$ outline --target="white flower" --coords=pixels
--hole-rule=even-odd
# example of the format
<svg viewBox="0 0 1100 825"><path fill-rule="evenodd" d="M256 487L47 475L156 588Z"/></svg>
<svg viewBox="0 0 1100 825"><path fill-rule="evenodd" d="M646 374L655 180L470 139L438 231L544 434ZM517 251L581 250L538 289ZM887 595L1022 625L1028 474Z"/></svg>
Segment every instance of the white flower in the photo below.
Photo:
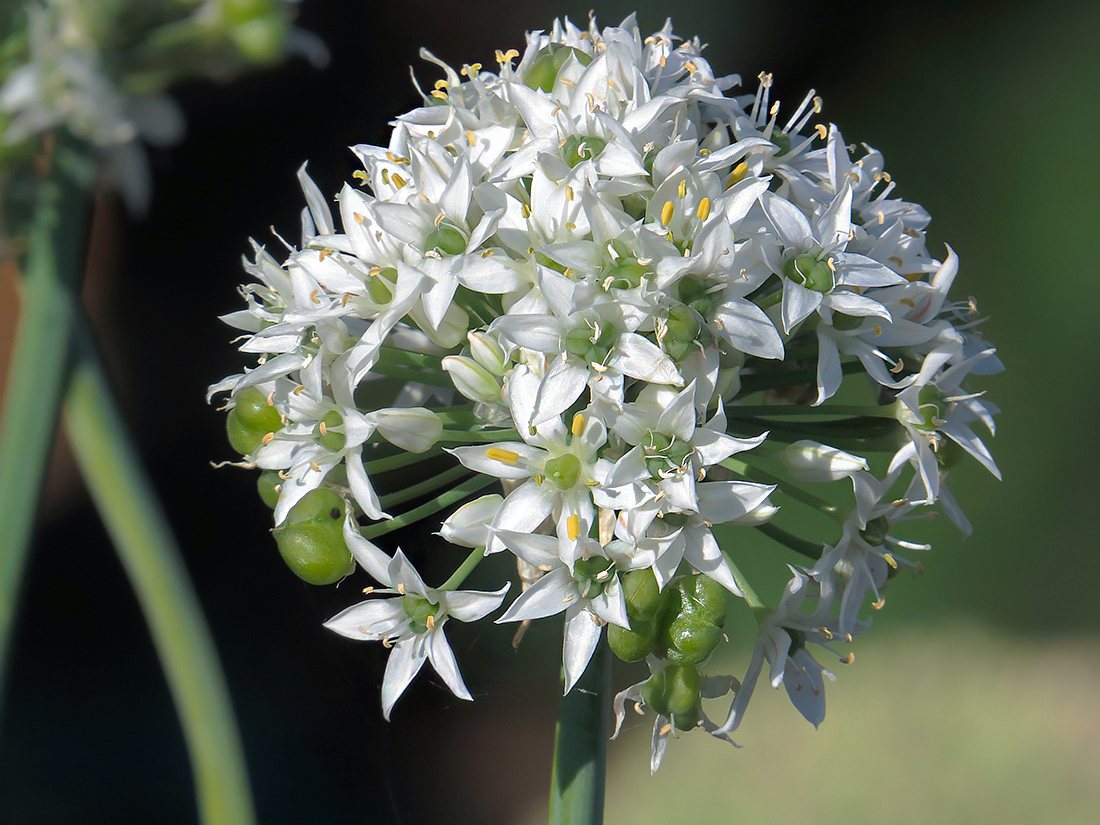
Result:
<svg viewBox="0 0 1100 825"><path fill-rule="evenodd" d="M367 589L374 594L397 594L392 598L367 600L344 610L325 623L325 627L351 639L382 642L384 646L392 648L382 685L383 716L388 720L394 705L427 659L457 698L473 700L459 672L454 656L443 632L447 620L452 617L465 623L479 620L499 607L508 589L507 583L496 592L438 590L427 587L400 550L391 558L360 535L349 510L344 529L344 538L355 559L384 589Z"/></svg>

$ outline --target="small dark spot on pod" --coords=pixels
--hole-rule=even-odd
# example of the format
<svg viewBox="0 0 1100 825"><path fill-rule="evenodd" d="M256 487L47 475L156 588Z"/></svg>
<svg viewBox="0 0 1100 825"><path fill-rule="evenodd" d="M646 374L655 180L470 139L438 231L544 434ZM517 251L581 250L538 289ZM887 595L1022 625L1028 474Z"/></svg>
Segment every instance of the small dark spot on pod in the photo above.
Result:
<svg viewBox="0 0 1100 825"><path fill-rule="evenodd" d="M337 520L340 518L340 511L338 507L333 507L330 513L332 519Z"/></svg>

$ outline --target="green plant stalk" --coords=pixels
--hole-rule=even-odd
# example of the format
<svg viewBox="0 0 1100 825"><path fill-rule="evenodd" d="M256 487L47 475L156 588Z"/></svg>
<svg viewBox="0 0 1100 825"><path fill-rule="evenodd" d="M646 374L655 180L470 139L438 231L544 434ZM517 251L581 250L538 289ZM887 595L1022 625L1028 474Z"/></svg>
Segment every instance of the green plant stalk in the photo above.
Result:
<svg viewBox="0 0 1100 825"><path fill-rule="evenodd" d="M610 720L611 660L606 643L601 639L586 670L572 690L560 700L556 730L549 807L549 825L601 825L603 818L606 772L606 759Z"/></svg>
<svg viewBox="0 0 1100 825"><path fill-rule="evenodd" d="M447 580L443 585L437 588L442 591L452 591L458 588L485 556L486 547L479 547L473 549L464 561Z"/></svg>
<svg viewBox="0 0 1100 825"><path fill-rule="evenodd" d="M51 174L39 183L27 260L21 284L22 305L0 431L0 631L0 696L5 663L45 472L54 439L69 359L71 333L84 241L85 214L89 203L84 189L55 165Z"/></svg>
<svg viewBox="0 0 1100 825"><path fill-rule="evenodd" d="M90 339L83 334L66 398L64 418L67 432L79 466L139 600L170 687L190 755L201 821L205 825L251 825L255 820L242 750L227 690L210 634L173 536L128 437Z"/></svg>
<svg viewBox="0 0 1100 825"><path fill-rule="evenodd" d="M437 512L470 496L479 490L494 483L499 483L499 478L483 475L476 475L426 503L387 520L380 521L360 528L360 535L369 540L401 528Z"/></svg>

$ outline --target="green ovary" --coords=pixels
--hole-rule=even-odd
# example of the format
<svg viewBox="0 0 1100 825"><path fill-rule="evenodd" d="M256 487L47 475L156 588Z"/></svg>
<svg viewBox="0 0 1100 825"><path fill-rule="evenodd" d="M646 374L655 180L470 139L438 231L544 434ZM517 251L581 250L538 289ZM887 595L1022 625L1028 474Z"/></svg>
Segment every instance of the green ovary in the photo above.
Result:
<svg viewBox="0 0 1100 825"><path fill-rule="evenodd" d="M544 476L555 483L561 490L568 490L575 486L580 479L581 467L581 462L574 454L567 453L547 461L544 467Z"/></svg>
<svg viewBox="0 0 1100 825"><path fill-rule="evenodd" d="M827 293L832 290L835 284L833 273L827 262L816 254L810 253L803 253L789 260L784 267L784 274L791 280L811 290L822 293Z"/></svg>

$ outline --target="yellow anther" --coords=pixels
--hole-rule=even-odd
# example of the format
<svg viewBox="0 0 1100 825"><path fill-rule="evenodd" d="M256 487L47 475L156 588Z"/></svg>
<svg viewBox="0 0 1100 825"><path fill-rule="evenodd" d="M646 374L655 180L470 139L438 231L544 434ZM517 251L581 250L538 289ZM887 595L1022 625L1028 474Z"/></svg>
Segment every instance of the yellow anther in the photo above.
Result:
<svg viewBox="0 0 1100 825"><path fill-rule="evenodd" d="M363 170L356 170L352 172L352 177L356 179L366 181L368 178L367 173Z"/></svg>
<svg viewBox="0 0 1100 825"><path fill-rule="evenodd" d="M320 303L318 296L318 290L313 290L310 294L310 298L311 302L316 303Z"/></svg>
<svg viewBox="0 0 1100 825"><path fill-rule="evenodd" d="M813 99L813 109L815 114L821 113L822 109L822 104L823 102L821 96L815 96Z"/></svg>
<svg viewBox="0 0 1100 825"><path fill-rule="evenodd" d="M884 559L888 564L891 568L896 569L898 567L896 559L889 552L883 555Z"/></svg>
<svg viewBox="0 0 1100 825"><path fill-rule="evenodd" d="M380 274L382 270L382 268L378 266L373 266L368 270L368 274L371 278Z"/></svg>
<svg viewBox="0 0 1100 825"><path fill-rule="evenodd" d="M311 461L309 466L316 472L320 472L320 468L316 461Z"/></svg>
<svg viewBox="0 0 1100 825"><path fill-rule="evenodd" d="M488 258L494 254L494 249L487 249L482 252L481 255L482 258Z"/></svg>
<svg viewBox="0 0 1100 825"><path fill-rule="evenodd" d="M906 305L913 309L917 308L914 300L910 298L903 298L899 299L899 303Z"/></svg>
<svg viewBox="0 0 1100 825"><path fill-rule="evenodd" d="M772 74L766 72L762 72L758 75L758 79L762 85L766 88L771 88L773 78Z"/></svg>
<svg viewBox="0 0 1100 825"><path fill-rule="evenodd" d="M659 59L659 63L662 68L666 67L667 63L666 58L663 54Z"/></svg>
<svg viewBox="0 0 1100 825"><path fill-rule="evenodd" d="M743 180L748 174L748 164L744 161L735 166L724 187L727 190Z"/></svg>
<svg viewBox="0 0 1100 825"><path fill-rule="evenodd" d="M844 657L840 661L845 664L850 664L854 662L854 652L850 652Z"/></svg>
<svg viewBox="0 0 1100 825"><path fill-rule="evenodd" d="M891 256L887 259L894 263L899 267L904 265L903 259L898 256Z"/></svg>
<svg viewBox="0 0 1100 825"><path fill-rule="evenodd" d="M323 261L327 257L332 254L333 254L334 250L330 248L326 248L321 250L319 256L319 260Z"/></svg>
<svg viewBox="0 0 1100 825"><path fill-rule="evenodd" d="M392 173L391 178L393 184L397 189L401 189L406 185L406 181L401 175L397 173Z"/></svg>
<svg viewBox="0 0 1100 825"><path fill-rule="evenodd" d="M565 227L568 231L572 231L576 229L576 224L572 222L566 222Z"/></svg>
<svg viewBox="0 0 1100 825"><path fill-rule="evenodd" d="M437 89L438 90L433 90L430 94L434 97L441 100L447 100L447 96L446 93Z"/></svg>
<svg viewBox="0 0 1100 825"><path fill-rule="evenodd" d="M880 596L878 600L872 603L872 608L876 610L881 610L885 605L885 598Z"/></svg>
<svg viewBox="0 0 1100 825"><path fill-rule="evenodd" d="M404 595L406 594L405 587L403 583L398 583L397 588L396 588L399 594Z"/></svg>
<svg viewBox="0 0 1100 825"><path fill-rule="evenodd" d="M685 67L689 72L693 74L697 72L698 70L697 66L691 61L685 61Z"/></svg>
<svg viewBox="0 0 1100 825"><path fill-rule="evenodd" d="M579 515L575 514L568 517L567 524L568 537L570 541L575 541L578 537L580 533L580 522Z"/></svg>
<svg viewBox="0 0 1100 825"><path fill-rule="evenodd" d="M465 133L468 142L471 147L475 146L476 142L475 133L471 130L467 130Z"/></svg>
<svg viewBox="0 0 1100 825"><path fill-rule="evenodd" d="M882 333L882 328L880 324L876 323L872 323L871 327L874 332L875 336L880 336Z"/></svg>
<svg viewBox="0 0 1100 825"><path fill-rule="evenodd" d="M541 564L537 566L538 570L544 573L550 572L553 568L547 564Z"/></svg>
<svg viewBox="0 0 1100 825"><path fill-rule="evenodd" d="M509 64L514 58L519 57L519 52L514 49L510 49L505 52L501 52L498 48L495 53L496 62L502 65Z"/></svg>
<svg viewBox="0 0 1100 825"><path fill-rule="evenodd" d="M660 729L659 734L660 736L664 736L670 733L672 729L672 724L666 724Z"/></svg>
<svg viewBox="0 0 1100 825"><path fill-rule="evenodd" d="M685 198L687 193L687 184L686 179L680 181L678 188L678 195L680 199Z"/></svg>
<svg viewBox="0 0 1100 825"><path fill-rule="evenodd" d="M279 470L277 474L281 480L289 480L290 475L283 470Z"/></svg>
<svg viewBox="0 0 1100 825"><path fill-rule="evenodd" d="M449 87L449 82L443 79L435 81L434 87L436 90L440 90L445 89Z"/></svg>
<svg viewBox="0 0 1100 825"><path fill-rule="evenodd" d="M815 126L815 130L819 138L823 140L827 138L828 133L826 127L822 124L818 124Z"/></svg>
<svg viewBox="0 0 1100 825"><path fill-rule="evenodd" d="M524 219L531 217L531 212L530 207L526 204L521 204L521 214Z"/></svg>
<svg viewBox="0 0 1100 825"><path fill-rule="evenodd" d="M883 212L879 211L877 215L877 220L879 225L883 225L885 221L885 216Z"/></svg>
<svg viewBox="0 0 1100 825"><path fill-rule="evenodd" d="M365 216L358 212L354 212L353 217L356 223L362 223L366 220Z"/></svg>
<svg viewBox="0 0 1100 825"><path fill-rule="evenodd" d="M323 420L318 423L318 428L322 436L327 435L327 426Z"/></svg>
<svg viewBox="0 0 1100 825"><path fill-rule="evenodd" d="M389 173L388 169L383 168L381 172L381 177L384 183L389 184L390 180Z"/></svg>
<svg viewBox="0 0 1100 825"><path fill-rule="evenodd" d="M696 210L696 215L700 221L706 221L711 211L711 202L709 198L704 197L699 203Z"/></svg>
<svg viewBox="0 0 1100 825"><path fill-rule="evenodd" d="M779 112L780 106L779 101L775 101L772 105L769 110L769 116L775 117Z"/></svg>
<svg viewBox="0 0 1100 825"><path fill-rule="evenodd" d="M434 615L428 615L425 620L425 625L428 630L432 630L435 624Z"/></svg>
<svg viewBox="0 0 1100 825"><path fill-rule="evenodd" d="M491 447L487 449L485 454L487 458L509 464L515 465L519 458L519 454L512 451L496 447Z"/></svg>
<svg viewBox="0 0 1100 825"><path fill-rule="evenodd" d="M369 595L373 592L375 588L373 586L364 587L362 591L364 595Z"/></svg>
<svg viewBox="0 0 1100 825"><path fill-rule="evenodd" d="M573 436L578 437L582 435L584 431L586 422L583 414L578 412L574 416L571 423L571 432Z"/></svg>
<svg viewBox="0 0 1100 825"><path fill-rule="evenodd" d="M275 437L274 432L267 432L263 437L261 441L264 446L268 445Z"/></svg>
<svg viewBox="0 0 1100 825"><path fill-rule="evenodd" d="M831 640L833 638L833 634L825 627L820 628L820 632L824 635L827 640Z"/></svg>
<svg viewBox="0 0 1100 825"><path fill-rule="evenodd" d="M673 205L671 201L666 201L662 209L660 218L663 226L668 226L672 220L674 209Z"/></svg>
<svg viewBox="0 0 1100 825"><path fill-rule="evenodd" d="M567 184L564 188L567 201L573 201L575 197L575 192L572 186Z"/></svg>
<svg viewBox="0 0 1100 825"><path fill-rule="evenodd" d="M299 385L293 390L293 394L300 395L305 389L305 385Z"/></svg>

